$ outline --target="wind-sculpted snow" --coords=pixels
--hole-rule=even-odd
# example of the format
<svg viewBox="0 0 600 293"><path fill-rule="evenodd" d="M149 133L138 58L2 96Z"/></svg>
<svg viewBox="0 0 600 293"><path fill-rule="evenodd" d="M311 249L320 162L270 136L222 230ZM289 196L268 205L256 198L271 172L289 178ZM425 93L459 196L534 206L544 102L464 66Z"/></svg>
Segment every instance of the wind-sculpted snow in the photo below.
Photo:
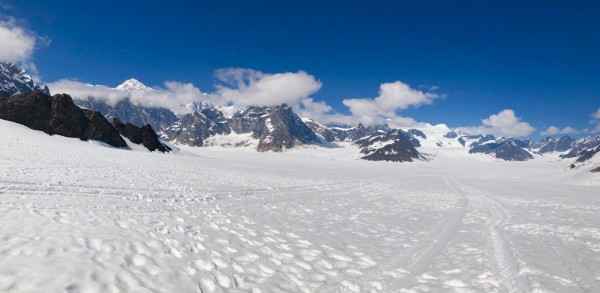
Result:
<svg viewBox="0 0 600 293"><path fill-rule="evenodd" d="M357 160L357 147L295 149L285 153L257 153L251 150L183 147L171 155L117 149L64 137L47 135L10 122L0 122L0 292L392 292L600 292L600 188L571 185L566 176L567 162L539 160L524 162L493 162L490 157L465 154L454 157L439 157L434 161L403 164Z"/></svg>

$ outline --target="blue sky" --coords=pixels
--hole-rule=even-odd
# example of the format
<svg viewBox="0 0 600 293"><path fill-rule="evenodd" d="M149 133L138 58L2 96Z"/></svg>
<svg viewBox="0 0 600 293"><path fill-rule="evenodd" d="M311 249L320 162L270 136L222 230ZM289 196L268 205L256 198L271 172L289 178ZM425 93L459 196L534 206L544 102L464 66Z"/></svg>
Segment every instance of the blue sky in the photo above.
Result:
<svg viewBox="0 0 600 293"><path fill-rule="evenodd" d="M352 98L375 98L382 84L400 81L415 90L439 95L429 102L391 109L400 116L431 123L445 123L452 127L465 126L484 127L481 120L510 108L516 116L536 129L532 136L552 125L561 128L568 126L578 130L596 128L592 116L600 105L600 1L258 1L29 1L3 1L2 15L18 18L19 24L40 38L31 59L45 83L68 78L90 83L115 86L131 76L149 85L160 86L166 81L192 83L203 92L215 92L215 71L221 68L248 68L271 74L303 71L312 76L322 85L309 95L316 101L324 101L340 114L347 115L352 112L343 101Z"/></svg>

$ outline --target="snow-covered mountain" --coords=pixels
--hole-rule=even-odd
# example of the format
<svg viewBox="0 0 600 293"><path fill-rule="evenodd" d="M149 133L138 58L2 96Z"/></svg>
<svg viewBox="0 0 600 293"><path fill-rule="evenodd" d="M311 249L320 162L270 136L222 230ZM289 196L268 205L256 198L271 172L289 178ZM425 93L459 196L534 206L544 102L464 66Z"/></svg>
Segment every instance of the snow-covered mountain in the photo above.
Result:
<svg viewBox="0 0 600 293"><path fill-rule="evenodd" d="M145 85L138 80L134 78L130 78L121 84L116 87L116 89L125 91L129 92L138 91L149 91L153 90L152 88Z"/></svg>
<svg viewBox="0 0 600 293"><path fill-rule="evenodd" d="M222 112L217 109L208 107L198 111L194 111L193 113L183 115L180 119L164 129L160 134L161 138L167 141L171 141L174 143L191 146L204 146L204 140L215 135L223 135L230 134L231 130L229 126L229 120L224 116Z"/></svg>
<svg viewBox="0 0 600 293"><path fill-rule="evenodd" d="M21 69L12 63L4 62L0 62L0 97L10 96L18 94L27 93L35 91L41 91L49 95L49 91L47 87L43 87L35 82L31 76L22 69Z"/></svg>
<svg viewBox="0 0 600 293"><path fill-rule="evenodd" d="M150 92L155 90L145 85L136 79L131 78L114 88L123 92L123 99L119 101L114 105L110 105L103 101L94 97L89 97L86 99L79 99L75 100L76 104L82 107L95 110L100 112L109 120L116 118L125 123L130 123L139 127L149 124L156 130L161 130L168 127L179 119L171 110L160 107L147 107L133 104L129 98L127 98L128 94L134 91Z"/></svg>
<svg viewBox="0 0 600 293"><path fill-rule="evenodd" d="M548 137L539 141L533 141L529 146L529 148L541 154L553 152L563 152L568 151L575 146L576 140L566 135L561 137Z"/></svg>
<svg viewBox="0 0 600 293"><path fill-rule="evenodd" d="M563 158L577 158L575 161L579 163L584 162L590 159L600 152L600 136L595 137L589 137L578 140L575 142L573 147L566 153L560 156Z"/></svg>
<svg viewBox="0 0 600 293"><path fill-rule="evenodd" d="M385 132L381 130L360 139L355 142L361 149L362 159L374 161L412 162L415 159L425 159L406 138L404 131L396 129Z"/></svg>
<svg viewBox="0 0 600 293"><path fill-rule="evenodd" d="M134 105L128 98L124 98L112 106L101 100L91 97L84 99L79 99L75 100L76 104L81 107L95 110L101 112L109 121L116 117L121 121L135 125L140 127L149 124L154 128L152 129L160 130L169 126L179 119L171 110L164 108L146 107L138 105Z"/></svg>

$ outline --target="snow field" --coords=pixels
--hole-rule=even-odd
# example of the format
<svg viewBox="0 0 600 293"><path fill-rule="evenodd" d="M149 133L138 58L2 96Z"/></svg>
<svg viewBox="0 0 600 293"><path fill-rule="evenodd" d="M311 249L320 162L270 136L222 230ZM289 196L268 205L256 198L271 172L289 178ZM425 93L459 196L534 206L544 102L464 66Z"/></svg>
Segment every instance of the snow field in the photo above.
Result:
<svg viewBox="0 0 600 293"><path fill-rule="evenodd" d="M5 121L0 122L0 291L15 292L450 292L598 292L600 288L600 194L598 187L569 185L562 174L563 163L551 162L499 163L477 157L441 156L429 162L402 164L356 161L351 147L333 149L304 148L278 154L219 148L185 148L169 155L114 149L62 137L51 137Z"/></svg>

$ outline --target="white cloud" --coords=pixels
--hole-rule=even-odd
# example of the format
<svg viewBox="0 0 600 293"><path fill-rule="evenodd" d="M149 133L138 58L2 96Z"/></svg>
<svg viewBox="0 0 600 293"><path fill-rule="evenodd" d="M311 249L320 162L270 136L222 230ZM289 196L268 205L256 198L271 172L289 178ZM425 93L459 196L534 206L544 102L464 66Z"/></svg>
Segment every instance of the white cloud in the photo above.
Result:
<svg viewBox="0 0 600 293"><path fill-rule="evenodd" d="M10 62L14 63L19 62L24 62L30 59L34 50L36 43L36 35L19 25L15 19L10 17L4 17L0 16L0 61Z"/></svg>
<svg viewBox="0 0 600 293"><path fill-rule="evenodd" d="M320 123L325 124L329 124L350 125L354 124L353 118L351 116L339 114L334 112L332 107L323 101L315 101L311 98L307 98L302 100L298 105L294 105L294 111L301 117L305 118L309 118Z"/></svg>
<svg viewBox="0 0 600 293"><path fill-rule="evenodd" d="M358 121L365 124L380 124L385 123L392 127L404 128L416 125L417 123L414 119L407 117L399 116L396 112L411 107L417 107L428 104L432 104L435 99L442 97L442 95L430 92L426 92L414 89L408 85L400 81L389 83L384 83L380 85L379 95L374 98L346 99L342 101L349 109L353 118Z"/></svg>
<svg viewBox="0 0 600 293"><path fill-rule="evenodd" d="M460 130L467 133L476 134L490 134L498 136L520 137L530 135L535 129L528 123L523 121L515 115L514 111L510 109L504 109L497 114L493 114L489 117L482 120L482 125L474 127L459 127Z"/></svg>
<svg viewBox="0 0 600 293"><path fill-rule="evenodd" d="M296 105L310 96L320 89L322 84L312 76L303 71L271 74L263 73L255 70L239 68L231 68L217 70L216 77L225 84L218 85L215 94L223 103L232 103L238 106L268 106L279 105L285 103L289 105Z"/></svg>
<svg viewBox="0 0 600 293"><path fill-rule="evenodd" d="M593 119L600 120L600 108L598 108L598 110L596 112L591 115Z"/></svg>
<svg viewBox="0 0 600 293"><path fill-rule="evenodd" d="M352 99L347 99L342 102L348 107L353 115L360 116L364 116L373 118L377 116L395 116L396 111L405 109L409 107L418 107L424 104L432 104L433 100L440 97L440 95L433 93L420 91L412 88L408 85L399 81L391 83L384 83L380 85L379 96L374 98Z"/></svg>
<svg viewBox="0 0 600 293"><path fill-rule="evenodd" d="M113 106L122 99L129 98L134 105L140 105L148 107L162 107L170 109L176 113L181 113L187 110L184 106L195 101L199 101L203 95L200 90L190 83L183 83L171 81L165 82L165 88L154 88L148 91L136 90L130 92L101 85L93 85L80 82L73 80L64 79L47 84L52 94L62 93L66 93L70 95L75 99L84 99L91 97L101 100L112 106Z"/></svg>
<svg viewBox="0 0 600 293"><path fill-rule="evenodd" d="M576 134L582 132L580 131L570 127L560 128L554 126L550 126L545 130L544 130L539 133L543 136L551 136L559 134Z"/></svg>

